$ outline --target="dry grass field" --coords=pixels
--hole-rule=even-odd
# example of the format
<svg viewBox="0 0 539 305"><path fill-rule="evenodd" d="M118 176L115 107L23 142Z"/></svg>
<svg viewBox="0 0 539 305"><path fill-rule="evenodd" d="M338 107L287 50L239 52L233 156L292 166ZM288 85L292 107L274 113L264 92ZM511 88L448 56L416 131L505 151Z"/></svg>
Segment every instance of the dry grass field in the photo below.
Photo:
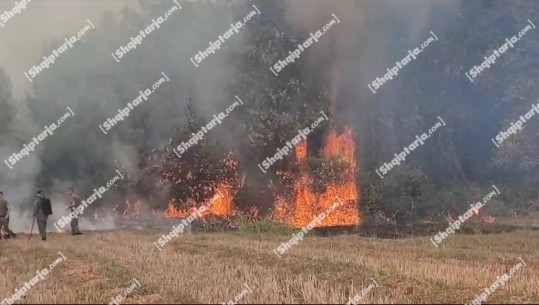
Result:
<svg viewBox="0 0 539 305"><path fill-rule="evenodd" d="M185 233L166 245L161 253L153 244L162 233L146 230L121 230L101 232L87 232L82 236L73 237L66 234L50 234L47 243L34 236L29 244L22 233L17 240L0 240L0 301L22 286L40 270L59 258L58 250L65 255L66 261L60 263L41 281L35 285L19 303L108 303L133 283L132 278L138 279L140 285L125 299L123 303L220 303L232 300L245 289L245 283L252 289L237 303L344 303L371 283L371 277L380 285L370 290L359 303L469 303L486 287L518 263L520 256L526 264L510 278L506 285L499 288L490 296L487 303L539 303L539 232L525 231L484 235L454 235L445 240L439 248L434 247L426 237L399 239L376 239L351 235L325 237L309 236L279 259L272 251L281 243L288 240L290 235L271 234L211 233Z"/></svg>

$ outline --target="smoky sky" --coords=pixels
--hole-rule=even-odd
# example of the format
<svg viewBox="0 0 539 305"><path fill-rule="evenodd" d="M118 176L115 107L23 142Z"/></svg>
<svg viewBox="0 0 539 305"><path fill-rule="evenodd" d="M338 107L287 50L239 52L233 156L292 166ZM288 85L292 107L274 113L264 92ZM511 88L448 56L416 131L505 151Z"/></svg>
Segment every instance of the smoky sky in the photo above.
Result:
<svg viewBox="0 0 539 305"><path fill-rule="evenodd" d="M16 132L3 136L0 151L4 158L17 151L48 124L60 117L68 105L75 113L75 118L68 121L11 171L2 168L1 181L13 205L22 208L29 205L35 187L44 187L59 198L67 186L75 186L84 194L106 182L120 163L133 178L141 174L138 170L139 152L165 146L177 127L185 121L184 110L189 97L196 101L196 108L204 118L209 118L233 102L228 89L238 71L229 58L246 46L242 32L227 40L224 47L204 60L198 69L188 59L227 30L230 24L251 11L251 2L240 1L226 2L204 1L182 2L183 9L177 12L158 29L146 37L140 46L126 54L118 64L110 54L151 23L151 19L161 15L173 5L173 1L79 1L45 0L29 3L27 8L7 22L6 26L0 29L0 66L11 80L13 101L18 111L12 124ZM382 20L371 21L368 15L397 16L403 20L403 43L420 39L430 20L433 3L426 1L351 1L284 1L281 11L261 11L265 18L272 18L271 14L279 14L289 32L283 35L300 36L322 27L335 13L343 22L303 56L304 76L317 75L322 82L338 77L337 91L348 95L346 105L354 98L359 104L363 92L356 92L357 82L364 82L374 74L363 72L381 67L386 59L380 50L387 42L391 26ZM162 71L171 79L107 135L102 134L97 126L116 113L160 77ZM85 26L87 18L95 25L77 44L59 57L51 67L43 71L30 83L23 74L69 37ZM0 7L2 11L14 6L4 0ZM257 27L256 16L245 26ZM358 63L356 59L369 56L367 63ZM452 9L454 5L438 4Z"/></svg>
<svg viewBox="0 0 539 305"><path fill-rule="evenodd" d="M209 119L234 102L234 96L242 93L229 91L241 69L231 58L249 46L244 30L234 35L196 68L189 59L230 28L230 24L241 19L252 10L252 3L259 5L263 18L274 18L284 23L284 35L300 39L323 27L335 14L342 21L303 55L298 63L303 78L324 86L331 86L336 102L333 106L339 120L353 125L358 132L359 154L369 147L366 140L374 116L388 130L383 140L390 148L397 148L403 135L393 122L406 107L399 100L400 90L414 81L414 74L431 82L430 73L438 73L431 63L437 60L436 53L442 50L440 44L434 44L375 97L366 85L427 38L431 30L442 38L458 24L463 6L463 1L442 1L410 0L352 1L292 0L273 3L244 1L180 1L183 7L144 39L140 45L116 62L111 54L174 5L174 1L33 0L25 10L11 19L0 31L0 69L8 76L4 82L12 86L0 88L13 96L4 102L17 109L8 131L0 132L0 156L5 159L63 114L68 106L75 112L75 118L68 121L12 170L2 167L0 174L0 185L13 205L23 211L30 203L35 187L43 187L60 202L66 187L75 185L83 197L109 180L120 163L131 178L143 175L139 170L141 152L162 148L174 135L177 127L185 123L185 108L190 98L203 119ZM31 83L23 74L86 24L88 18L95 26L75 46L60 56L50 68L43 70ZM115 115L142 91L158 80L163 72L171 79L135 109L106 136L97 126ZM237 140L226 128L215 132L223 137L232 148ZM0 13L13 7L12 1L0 1ZM256 27L259 16L255 16L245 27ZM418 127L429 126L431 122L414 122ZM480 5L471 9L479 11Z"/></svg>

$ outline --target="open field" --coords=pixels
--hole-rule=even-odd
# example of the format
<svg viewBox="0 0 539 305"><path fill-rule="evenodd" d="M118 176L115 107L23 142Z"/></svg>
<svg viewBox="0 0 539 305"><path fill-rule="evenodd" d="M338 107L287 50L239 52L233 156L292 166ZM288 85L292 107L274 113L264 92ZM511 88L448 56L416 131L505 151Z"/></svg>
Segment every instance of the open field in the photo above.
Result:
<svg viewBox="0 0 539 305"><path fill-rule="evenodd" d="M34 236L29 244L22 233L17 240L3 240L0 245L0 298L8 297L36 274L59 257L58 250L65 255L66 261L59 263L46 278L30 290L22 303L106 303L132 284L133 277L140 281L141 287L134 290L124 303L216 303L227 302L242 292L247 283L253 293L247 293L239 303L344 303L371 283L371 277L380 286L370 290L360 303L422 303L433 302L468 303L486 287L518 263L520 256L526 264L509 279L506 285L499 288L489 297L488 303L539 302L539 265L538 261L539 231L523 231L484 235L454 235L445 240L439 248L434 247L426 237L399 239L374 239L352 235L326 237L310 236L279 258L272 252L280 243L289 240L289 235L270 234L210 233L184 234L167 244L161 253L153 244L162 233L146 230L124 230L120 231L90 232L75 237L65 234L51 234L45 243Z"/></svg>

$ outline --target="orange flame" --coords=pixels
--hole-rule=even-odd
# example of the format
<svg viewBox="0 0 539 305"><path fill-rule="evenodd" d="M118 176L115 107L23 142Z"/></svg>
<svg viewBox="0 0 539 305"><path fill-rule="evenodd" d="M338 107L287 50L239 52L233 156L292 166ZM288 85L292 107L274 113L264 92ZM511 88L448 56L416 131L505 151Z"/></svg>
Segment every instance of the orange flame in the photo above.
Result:
<svg viewBox="0 0 539 305"><path fill-rule="evenodd" d="M212 215L222 217L228 217L234 215L235 211L234 210L233 197L231 188L227 183L222 183L218 185L217 190L212 198L208 204L209 208L202 213L201 212L202 217L206 217ZM197 207L193 206L186 209L181 209L176 207L172 199L168 204L168 206L165 212L165 215L170 218L184 218L188 217L192 215L197 217Z"/></svg>
<svg viewBox="0 0 539 305"><path fill-rule="evenodd" d="M471 222L478 223L484 223L489 224L494 222L496 218L488 215L486 216L481 216L480 214L480 210L473 206L469 209L471 210L473 214L471 218L470 217ZM448 213L448 214L445 218L448 223L449 225L459 219L457 218L459 217L455 217L450 213Z"/></svg>
<svg viewBox="0 0 539 305"><path fill-rule="evenodd" d="M300 178L296 181L295 192L294 207L289 207L290 200L286 198L278 198L275 204L274 213L275 218L279 220L283 220L292 224L297 227L301 227L307 225L323 212L327 214L318 226L356 225L360 223L360 218L356 203L359 199L359 194L356 183L355 175L357 171L355 156L355 143L352 136L352 131L351 127L347 127L342 134L338 135L334 130L331 130L326 138L323 153L324 157L330 157L335 156L340 157L347 161L350 165L352 174L346 177L344 183L328 185L323 193L317 194L310 190L307 185L312 179L310 173L303 172ZM296 146L296 159L298 164L307 157L307 141L303 141ZM344 203L330 212L326 213L332 205L339 201L340 199Z"/></svg>
<svg viewBox="0 0 539 305"><path fill-rule="evenodd" d="M210 213L217 216L224 217L232 216L234 214L233 195L232 197L231 187L223 183L217 187L218 192L214 195L213 202L210 207L209 210Z"/></svg>
<svg viewBox="0 0 539 305"><path fill-rule="evenodd" d="M132 207L130 202L127 200L123 214L123 218L126 219L134 219L138 220L140 215L140 208L141 202L142 201L138 200L134 202L134 206ZM117 206L113 209L116 210Z"/></svg>
<svg viewBox="0 0 539 305"><path fill-rule="evenodd" d="M477 222L489 223L493 223L495 220L495 218L491 216L487 215L488 216L480 216L480 210L474 206L474 207L471 208L474 214L475 214L473 218L472 219ZM482 214L484 214L483 212Z"/></svg>
<svg viewBox="0 0 539 305"><path fill-rule="evenodd" d="M255 219L257 219L259 216L259 210L256 206L252 206L249 210L248 213L249 217Z"/></svg>

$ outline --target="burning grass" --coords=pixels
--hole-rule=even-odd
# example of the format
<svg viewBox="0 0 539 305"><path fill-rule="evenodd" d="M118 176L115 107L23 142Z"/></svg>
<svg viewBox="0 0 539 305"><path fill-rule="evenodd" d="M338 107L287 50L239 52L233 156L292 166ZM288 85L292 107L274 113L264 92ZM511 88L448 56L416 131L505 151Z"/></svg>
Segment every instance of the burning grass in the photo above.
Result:
<svg viewBox="0 0 539 305"><path fill-rule="evenodd" d="M277 234L240 234L236 233L182 234L160 253L152 244L161 233L123 230L104 232L88 232L84 235L75 237L63 234L52 234L45 244L35 238L28 244L23 234L16 240L0 242L0 263L2 274L0 281L0 297L5 297L32 277L36 271L56 259L58 250L65 254L67 261L56 267L47 278L30 291L22 303L106 303L129 285L133 278L138 279L142 287L135 290L125 303L187 303L191 302L214 303L226 302L235 296L245 282L254 292L245 296L242 303L343 303L367 286L373 277L380 286L369 292L362 301L367 303L408 302L462 303L467 302L515 264L520 256L528 264L511 278L506 285L497 289L489 298L489 302L531 302L539 300L539 266L538 262L539 232L521 231L488 235L454 235L439 248L434 248L425 237L387 240L366 238L355 235L327 237L309 236L279 259L271 252L279 243L291 236L287 233Z"/></svg>
<svg viewBox="0 0 539 305"><path fill-rule="evenodd" d="M231 187L229 184L222 183L217 186L216 191L212 198L210 200L209 207L206 212L202 213L202 217L207 217L210 215L221 217L226 217L233 216L235 212L233 202L234 198L232 194ZM170 218L185 218L191 215L196 215L196 211L198 207L195 203L190 208L186 209L177 208L175 204L171 201L168 205L167 209L163 215Z"/></svg>

